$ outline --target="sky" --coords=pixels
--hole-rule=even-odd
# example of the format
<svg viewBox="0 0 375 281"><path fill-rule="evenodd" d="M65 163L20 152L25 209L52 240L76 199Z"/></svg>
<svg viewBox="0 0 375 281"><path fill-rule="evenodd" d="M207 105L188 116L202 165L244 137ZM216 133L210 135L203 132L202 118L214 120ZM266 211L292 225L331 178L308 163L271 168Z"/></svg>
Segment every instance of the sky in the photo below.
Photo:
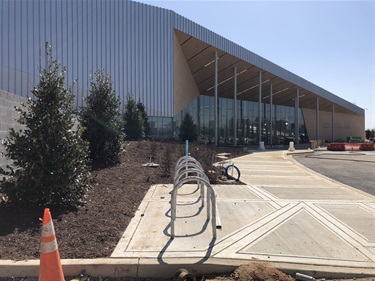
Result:
<svg viewBox="0 0 375 281"><path fill-rule="evenodd" d="M172 10L181 15L199 24L309 81L342 98L357 105L365 110L365 129L375 129L375 0L361 1L362 0L344 1L333 0L329 1L304 1L300 0L282 1L256 1L252 0L242 1L217 0L195 1L187 1L173 0L167 1L147 0L137 0L140 2Z"/></svg>

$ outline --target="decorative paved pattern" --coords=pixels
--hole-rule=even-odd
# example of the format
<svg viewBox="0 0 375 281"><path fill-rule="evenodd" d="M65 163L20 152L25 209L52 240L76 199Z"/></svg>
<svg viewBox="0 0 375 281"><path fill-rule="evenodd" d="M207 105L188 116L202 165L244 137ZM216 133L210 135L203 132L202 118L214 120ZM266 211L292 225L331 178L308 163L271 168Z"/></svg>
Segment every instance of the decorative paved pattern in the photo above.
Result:
<svg viewBox="0 0 375 281"><path fill-rule="evenodd" d="M241 179L246 185L215 185L217 208L222 228L218 230L217 240L213 240L211 224L207 220L207 207L202 205L196 185L186 185L179 191L176 224L176 238L170 240L170 199L171 185L155 185L151 187L134 218L113 253L111 257L155 258L162 264L164 258L198 258L202 262L208 258L243 260L256 259L275 262L323 265L363 268L375 268L375 198L359 191L320 176L295 164L280 151L255 153L235 159L235 163L241 170Z"/></svg>

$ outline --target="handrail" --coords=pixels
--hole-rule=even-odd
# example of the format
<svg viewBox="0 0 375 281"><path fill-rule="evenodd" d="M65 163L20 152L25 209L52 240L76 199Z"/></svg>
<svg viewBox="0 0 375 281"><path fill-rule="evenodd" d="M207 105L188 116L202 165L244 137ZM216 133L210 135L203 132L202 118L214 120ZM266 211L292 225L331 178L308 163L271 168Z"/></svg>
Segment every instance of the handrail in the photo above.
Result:
<svg viewBox="0 0 375 281"><path fill-rule="evenodd" d="M216 238L217 236L217 232L216 228L217 224L216 219L216 195L214 190L212 187L206 174L205 174L201 165L196 159L190 156L184 156L177 160L173 184L173 189L171 195L171 237L174 238L175 236L175 222L176 218L177 196L178 189L182 187L185 183L196 182L200 187L202 203L202 208L204 205L204 186L208 187L207 188L207 220L211 219L212 223L213 231L213 237ZM212 205L212 212L210 210Z"/></svg>

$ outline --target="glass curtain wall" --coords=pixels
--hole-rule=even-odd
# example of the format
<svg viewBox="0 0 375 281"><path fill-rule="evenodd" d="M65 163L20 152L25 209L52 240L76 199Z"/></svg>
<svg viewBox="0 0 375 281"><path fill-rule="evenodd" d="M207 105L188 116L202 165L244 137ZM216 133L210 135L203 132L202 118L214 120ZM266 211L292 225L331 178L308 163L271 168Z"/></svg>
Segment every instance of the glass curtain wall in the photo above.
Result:
<svg viewBox="0 0 375 281"><path fill-rule="evenodd" d="M262 139L266 144L271 144L271 122L270 117L271 109L273 113L272 128L273 132L272 145L285 145L294 139L294 107L275 105L271 108L270 104L263 104ZM190 114L198 128L198 141L206 143L214 143L214 97L210 96L201 95L190 104L183 110L175 116L173 123L173 134L174 138L178 138L178 131L182 120L186 112ZM237 100L237 144L244 144L258 145L258 103L250 101ZM219 98L218 108L219 112L218 127L219 144L224 145L229 145L234 144L234 99ZM304 121L301 108L299 111L300 143L308 142Z"/></svg>
<svg viewBox="0 0 375 281"><path fill-rule="evenodd" d="M173 136L173 118L169 117L159 117L151 116L150 118L149 116L150 132L150 137L158 139L171 139Z"/></svg>

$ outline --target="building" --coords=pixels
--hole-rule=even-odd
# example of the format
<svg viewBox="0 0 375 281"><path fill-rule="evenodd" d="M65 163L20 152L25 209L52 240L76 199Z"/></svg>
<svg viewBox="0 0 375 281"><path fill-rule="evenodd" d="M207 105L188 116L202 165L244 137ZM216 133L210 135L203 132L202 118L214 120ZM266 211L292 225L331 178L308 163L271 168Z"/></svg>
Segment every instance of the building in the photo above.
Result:
<svg viewBox="0 0 375 281"><path fill-rule="evenodd" d="M314 139L321 139L332 141L350 136L364 136L364 110L353 104L331 93L172 11L128 0L92 0L88 1L74 0L14 0L0 2L0 80L2 120L0 130L0 137L3 137L9 126L13 126L10 106L29 95L33 86L37 84L40 70L45 64L45 42L52 46L54 58L67 68L67 84L72 85L74 80L79 79L74 88L76 106L82 106L89 89L90 76L97 70L103 68L111 75L114 89L124 104L128 93L145 105L151 124L153 137L170 138L176 136L183 115L187 110L192 115L198 127L201 140L218 144L258 144L262 141L266 144L287 144L291 139L298 143Z"/></svg>

